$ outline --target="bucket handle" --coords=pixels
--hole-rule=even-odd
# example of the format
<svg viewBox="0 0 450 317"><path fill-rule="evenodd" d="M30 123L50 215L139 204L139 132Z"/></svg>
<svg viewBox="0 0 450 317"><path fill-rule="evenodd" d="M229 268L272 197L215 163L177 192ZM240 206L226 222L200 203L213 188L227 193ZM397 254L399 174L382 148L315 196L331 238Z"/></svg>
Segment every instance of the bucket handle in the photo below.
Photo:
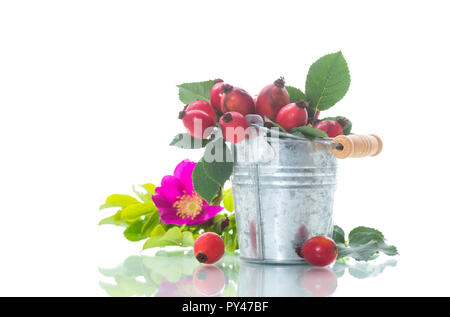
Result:
<svg viewBox="0 0 450 317"><path fill-rule="evenodd" d="M373 134L368 135L340 135L334 138L332 142L338 144L338 146L332 148L332 152L336 158L342 159L350 157L357 158L369 156L377 156L382 150L383 144L381 138Z"/></svg>

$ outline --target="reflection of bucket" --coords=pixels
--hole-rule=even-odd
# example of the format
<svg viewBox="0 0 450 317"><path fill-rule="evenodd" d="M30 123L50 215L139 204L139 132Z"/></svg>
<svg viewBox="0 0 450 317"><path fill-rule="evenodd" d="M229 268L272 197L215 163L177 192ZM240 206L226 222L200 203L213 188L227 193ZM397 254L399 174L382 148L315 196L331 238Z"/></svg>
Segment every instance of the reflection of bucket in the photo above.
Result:
<svg viewBox="0 0 450 317"><path fill-rule="evenodd" d="M337 276L333 271L327 268L317 268L305 265L261 265L245 262L240 264L238 290L237 295L240 297L295 297L318 296L329 296L336 290L337 284Z"/></svg>
<svg viewBox="0 0 450 317"><path fill-rule="evenodd" d="M329 146L304 140L293 140L273 138L268 138L271 153L269 158L262 161L244 159L243 156L252 151L254 141L249 140L236 144L235 149L236 161L232 179L233 195L235 205L240 253L242 259L255 262L276 263L298 263L303 260L297 255L295 249L308 238L317 235L325 235L331 237L333 229L332 212L336 178L337 161Z"/></svg>

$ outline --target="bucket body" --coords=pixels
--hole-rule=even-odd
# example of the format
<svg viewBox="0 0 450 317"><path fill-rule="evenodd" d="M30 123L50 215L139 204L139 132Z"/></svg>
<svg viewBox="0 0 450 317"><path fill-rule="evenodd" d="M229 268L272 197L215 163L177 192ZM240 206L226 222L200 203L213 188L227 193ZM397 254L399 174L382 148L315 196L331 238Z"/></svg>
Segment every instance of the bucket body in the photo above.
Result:
<svg viewBox="0 0 450 317"><path fill-rule="evenodd" d="M270 263L297 264L303 261L296 251L308 238L319 235L332 236L333 230L332 212L336 180L337 161L329 146L305 140L298 140L258 137L236 144L234 148L235 165L232 177L233 196L236 214L236 221L241 259L253 262Z"/></svg>

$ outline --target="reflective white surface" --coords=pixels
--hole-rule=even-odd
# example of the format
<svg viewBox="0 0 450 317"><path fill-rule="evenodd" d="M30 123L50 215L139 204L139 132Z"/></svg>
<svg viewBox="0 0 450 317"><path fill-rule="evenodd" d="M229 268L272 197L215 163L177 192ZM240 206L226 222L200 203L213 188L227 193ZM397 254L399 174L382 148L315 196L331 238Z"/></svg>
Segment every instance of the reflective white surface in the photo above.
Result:
<svg viewBox="0 0 450 317"><path fill-rule="evenodd" d="M213 265L205 265L197 262L190 251L159 251L152 255L140 255L127 257L123 262L112 268L99 268L100 276L100 286L108 296L153 296L174 297L197 296L215 296L274 297L278 296L297 297L320 297L346 294L339 289L346 283L358 280L361 284L366 279L378 278L386 270L396 270L397 259L378 259L370 263L336 263L330 267L314 267L307 265L280 265L254 264L239 260L239 256L235 254L227 254L217 263Z"/></svg>

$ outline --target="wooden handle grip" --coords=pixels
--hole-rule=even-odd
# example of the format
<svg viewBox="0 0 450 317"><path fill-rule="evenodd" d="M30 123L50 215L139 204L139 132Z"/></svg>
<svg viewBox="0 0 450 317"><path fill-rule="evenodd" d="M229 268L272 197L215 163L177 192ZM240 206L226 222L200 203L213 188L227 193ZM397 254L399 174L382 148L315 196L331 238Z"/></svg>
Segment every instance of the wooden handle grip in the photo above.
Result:
<svg viewBox="0 0 450 317"><path fill-rule="evenodd" d="M369 156L374 156L378 155L381 151L383 146L382 141L378 136L372 134L370 135L340 135L334 138L333 141L334 143L338 143L343 146L340 146L331 150L336 157L341 159L351 157L356 157L354 158Z"/></svg>

